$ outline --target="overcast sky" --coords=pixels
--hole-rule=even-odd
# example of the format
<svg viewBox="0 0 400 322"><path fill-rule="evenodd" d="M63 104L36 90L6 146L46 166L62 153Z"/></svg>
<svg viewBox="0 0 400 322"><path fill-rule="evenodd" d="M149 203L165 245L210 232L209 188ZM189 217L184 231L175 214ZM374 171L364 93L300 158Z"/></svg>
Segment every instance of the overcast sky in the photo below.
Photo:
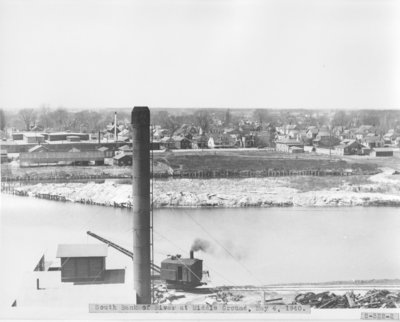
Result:
<svg viewBox="0 0 400 322"><path fill-rule="evenodd" d="M301 1L233 0L7 0L0 0L0 108L38 107L42 104L77 108L149 106L156 107L262 107L285 108L400 108L400 6L397 0L331 0Z"/></svg>

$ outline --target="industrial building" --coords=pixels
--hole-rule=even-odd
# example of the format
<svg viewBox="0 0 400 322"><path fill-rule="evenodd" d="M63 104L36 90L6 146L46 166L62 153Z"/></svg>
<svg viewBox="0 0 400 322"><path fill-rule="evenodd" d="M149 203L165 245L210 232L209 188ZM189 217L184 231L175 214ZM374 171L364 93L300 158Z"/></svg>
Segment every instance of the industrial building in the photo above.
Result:
<svg viewBox="0 0 400 322"><path fill-rule="evenodd" d="M41 134L36 133L32 132L34 133L24 133L23 136L23 141L27 143L43 143L45 139L43 135Z"/></svg>
<svg viewBox="0 0 400 322"><path fill-rule="evenodd" d="M99 151L82 151L76 150L76 152L72 151L66 152L42 152L20 153L20 167L39 165L56 164L62 162L67 163L71 163L75 165L85 165L90 162L94 162L96 166L97 165L103 165L105 157L103 152Z"/></svg>
<svg viewBox="0 0 400 322"><path fill-rule="evenodd" d="M46 133L42 135L44 135L46 140L49 141L73 141L80 140L78 141L90 140L90 135L87 133L76 133L62 132L59 132L55 133Z"/></svg>

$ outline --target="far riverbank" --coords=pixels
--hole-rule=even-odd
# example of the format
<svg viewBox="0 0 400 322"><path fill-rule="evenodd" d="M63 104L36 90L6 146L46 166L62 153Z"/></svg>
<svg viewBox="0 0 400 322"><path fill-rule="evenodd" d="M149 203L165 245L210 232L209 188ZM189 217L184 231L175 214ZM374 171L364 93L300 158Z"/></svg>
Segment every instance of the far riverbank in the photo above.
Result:
<svg viewBox="0 0 400 322"><path fill-rule="evenodd" d="M226 208L249 207L281 207L362 206L400 206L400 175L394 175L392 169L386 168L380 173L372 176L334 177L327 178L315 177L250 178L238 179L178 179L154 180L154 208L175 207L219 207ZM109 180L104 183L56 183L15 186L2 191L20 195L55 200L128 208L132 206L131 187L127 182L115 180Z"/></svg>

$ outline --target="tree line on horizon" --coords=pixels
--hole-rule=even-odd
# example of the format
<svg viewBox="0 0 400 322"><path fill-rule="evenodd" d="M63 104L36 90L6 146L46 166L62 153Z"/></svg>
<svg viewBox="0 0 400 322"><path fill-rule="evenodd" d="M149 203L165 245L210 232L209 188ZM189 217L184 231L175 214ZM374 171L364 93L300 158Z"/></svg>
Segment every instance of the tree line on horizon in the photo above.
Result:
<svg viewBox="0 0 400 322"><path fill-rule="evenodd" d="M208 132L212 126L237 127L240 122L247 121L254 122L260 125L269 124L276 126L287 124L300 124L304 128L311 126L325 126L349 128L364 125L372 125L386 131L400 126L400 111L392 110L336 110L333 114L328 111L317 110L315 114L310 110L299 111L287 110L255 109L246 114L242 111L238 112L233 109L212 109L194 109L188 112L178 114L167 110L151 110L151 123L167 129L173 134L183 123L200 127L204 132ZM47 130L54 131L71 131L89 133L104 131L106 127L114 122L114 111L109 110L105 111L91 110L71 111L64 107L52 108L43 104L39 109L25 108L15 112L5 111L0 108L0 130L4 131L5 127L12 127L23 131L38 130L43 131ZM130 124L130 111L118 111L118 124Z"/></svg>

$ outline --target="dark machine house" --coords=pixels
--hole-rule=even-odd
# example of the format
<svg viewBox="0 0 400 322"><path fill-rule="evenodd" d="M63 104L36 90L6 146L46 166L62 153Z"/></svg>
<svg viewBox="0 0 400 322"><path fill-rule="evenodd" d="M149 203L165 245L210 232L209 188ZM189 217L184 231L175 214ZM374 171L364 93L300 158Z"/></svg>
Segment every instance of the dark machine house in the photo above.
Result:
<svg viewBox="0 0 400 322"><path fill-rule="evenodd" d="M196 287L202 285L203 261L193 257L193 250L190 253L190 258L182 258L181 255L177 255L171 256L161 262L161 280L165 280L168 286L172 288L181 288L188 289Z"/></svg>

